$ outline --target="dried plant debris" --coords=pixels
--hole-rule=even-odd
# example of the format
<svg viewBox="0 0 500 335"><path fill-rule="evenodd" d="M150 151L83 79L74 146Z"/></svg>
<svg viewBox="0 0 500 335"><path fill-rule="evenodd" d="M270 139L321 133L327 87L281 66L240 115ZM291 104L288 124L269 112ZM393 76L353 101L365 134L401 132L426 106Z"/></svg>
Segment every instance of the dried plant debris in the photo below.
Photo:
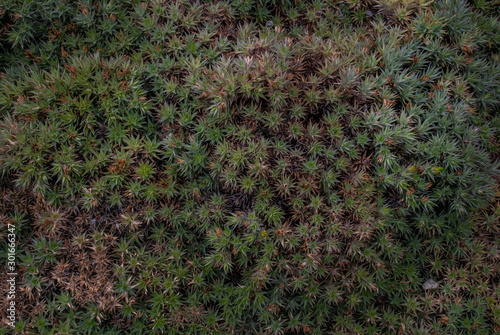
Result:
<svg viewBox="0 0 500 335"><path fill-rule="evenodd" d="M286 1L282 0L176 1L0 1L0 6L0 209L1 263L0 333L43 334L489 334L500 332L500 295L499 154L500 45L499 0L350 0ZM15 302L15 316L9 319L11 302Z"/></svg>

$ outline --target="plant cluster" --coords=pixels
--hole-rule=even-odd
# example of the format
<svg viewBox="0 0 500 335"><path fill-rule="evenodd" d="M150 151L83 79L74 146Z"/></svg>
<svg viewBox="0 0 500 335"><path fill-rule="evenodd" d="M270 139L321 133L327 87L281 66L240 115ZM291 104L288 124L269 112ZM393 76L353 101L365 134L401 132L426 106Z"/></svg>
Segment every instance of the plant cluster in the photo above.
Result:
<svg viewBox="0 0 500 335"><path fill-rule="evenodd" d="M9 222L18 227L18 318L14 332L32 334L491 334L500 331L500 208L498 183L500 82L498 1L427 0L316 0L312 1L238 0L201 3L197 1L36 1L0 0L0 235L5 238ZM5 287L7 271L0 271L0 287ZM9 333L4 314L0 333ZM7 261L7 251L0 255L1 270ZM428 289L425 283L431 280L438 286ZM1 296L1 311L8 302Z"/></svg>

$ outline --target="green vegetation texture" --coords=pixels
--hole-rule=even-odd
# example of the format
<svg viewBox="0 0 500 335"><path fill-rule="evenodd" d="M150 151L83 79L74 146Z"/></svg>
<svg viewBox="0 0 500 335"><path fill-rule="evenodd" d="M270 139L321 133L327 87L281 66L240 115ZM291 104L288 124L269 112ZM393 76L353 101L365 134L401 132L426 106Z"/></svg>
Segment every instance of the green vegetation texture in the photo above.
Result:
<svg viewBox="0 0 500 335"><path fill-rule="evenodd" d="M192 1L80 0L0 0L0 287L0 334L489 334L500 333L500 193L499 188L500 74L500 1L477 0L325 0L303 1L267 0ZM14 330L7 323L7 225L16 225L17 321Z"/></svg>

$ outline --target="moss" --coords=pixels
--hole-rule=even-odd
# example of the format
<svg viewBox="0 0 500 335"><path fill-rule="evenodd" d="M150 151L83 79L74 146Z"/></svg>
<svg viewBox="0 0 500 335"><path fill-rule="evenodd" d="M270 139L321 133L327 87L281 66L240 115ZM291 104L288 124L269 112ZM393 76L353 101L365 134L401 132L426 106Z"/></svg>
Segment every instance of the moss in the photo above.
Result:
<svg viewBox="0 0 500 335"><path fill-rule="evenodd" d="M154 2L122 1L3 1L0 7L0 229L2 236L16 232L17 331L42 334L63 333L115 334L120 333L219 334L242 333L276 334L495 333L500 326L498 284L498 174L499 46L498 1L278 1ZM0 262L8 264L8 253L1 253Z"/></svg>

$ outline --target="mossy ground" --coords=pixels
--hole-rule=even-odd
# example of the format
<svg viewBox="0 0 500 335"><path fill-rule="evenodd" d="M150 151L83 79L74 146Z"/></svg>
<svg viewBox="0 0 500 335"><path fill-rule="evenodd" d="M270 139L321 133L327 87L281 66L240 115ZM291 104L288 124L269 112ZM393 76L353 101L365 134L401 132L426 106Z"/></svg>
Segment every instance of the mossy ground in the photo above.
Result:
<svg viewBox="0 0 500 335"><path fill-rule="evenodd" d="M8 224L16 225L17 321L14 332L30 334L492 334L500 331L500 243L498 173L500 74L498 54L500 45L499 1L411 0L280 1L276 0L192 1L0 1L0 232L2 239L0 289L6 293ZM6 320L7 297L0 296L1 333L12 332ZM440 286L424 291L424 284L430 278Z"/></svg>

